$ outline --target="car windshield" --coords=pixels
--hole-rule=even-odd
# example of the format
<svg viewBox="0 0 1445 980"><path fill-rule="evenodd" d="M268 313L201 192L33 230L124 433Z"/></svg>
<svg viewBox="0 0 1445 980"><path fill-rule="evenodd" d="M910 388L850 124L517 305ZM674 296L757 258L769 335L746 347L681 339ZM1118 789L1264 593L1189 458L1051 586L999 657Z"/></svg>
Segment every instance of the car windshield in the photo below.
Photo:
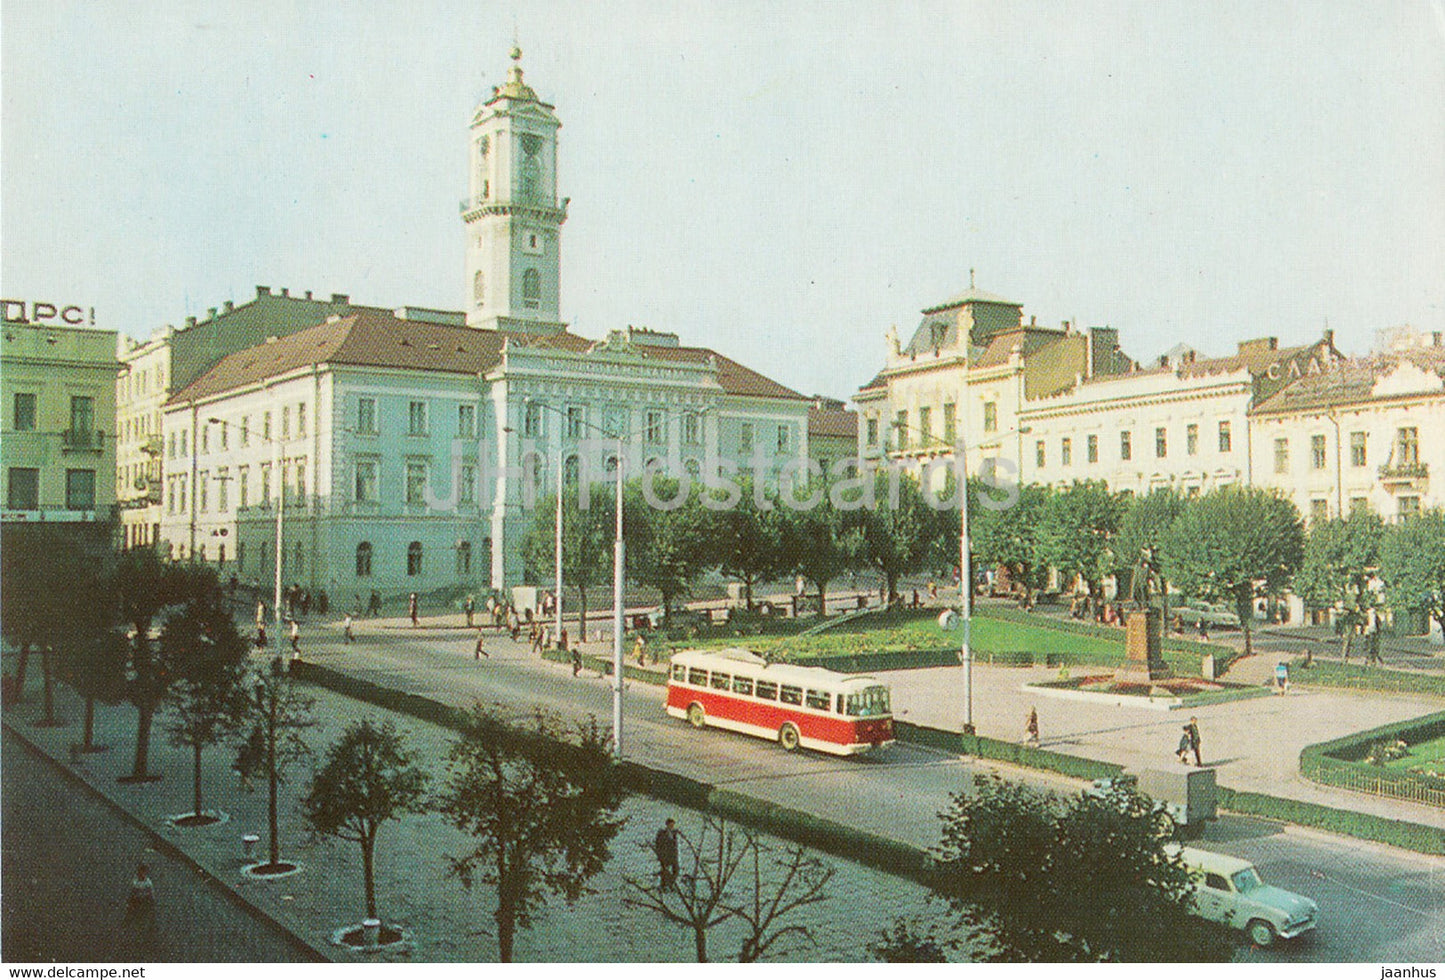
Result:
<svg viewBox="0 0 1445 980"><path fill-rule="evenodd" d="M846 699L845 710L848 715L857 716L879 716L889 714L889 689L882 686L868 687L859 693L848 695Z"/></svg>
<svg viewBox="0 0 1445 980"><path fill-rule="evenodd" d="M1256 869L1251 866L1235 873L1232 878L1236 890L1241 893L1250 891L1261 886L1262 882Z"/></svg>

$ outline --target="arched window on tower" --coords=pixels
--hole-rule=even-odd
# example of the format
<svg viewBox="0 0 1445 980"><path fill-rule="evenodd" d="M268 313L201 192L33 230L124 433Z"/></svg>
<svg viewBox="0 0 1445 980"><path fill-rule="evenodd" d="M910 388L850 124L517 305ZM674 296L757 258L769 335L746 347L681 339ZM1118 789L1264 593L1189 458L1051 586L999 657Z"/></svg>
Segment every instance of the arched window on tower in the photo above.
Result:
<svg viewBox="0 0 1445 980"><path fill-rule="evenodd" d="M357 545L355 560L355 573L357 578L366 578L372 576L372 558L373 550L370 542L363 541Z"/></svg>
<svg viewBox="0 0 1445 980"><path fill-rule="evenodd" d="M407 572L408 576L418 576L422 574L422 565L423 551L421 543L417 541L414 541L409 544L407 551Z"/></svg>
<svg viewBox="0 0 1445 980"><path fill-rule="evenodd" d="M540 283L540 276L536 268L527 268L523 274L522 290L524 307L530 309L536 309L540 307L541 292Z"/></svg>

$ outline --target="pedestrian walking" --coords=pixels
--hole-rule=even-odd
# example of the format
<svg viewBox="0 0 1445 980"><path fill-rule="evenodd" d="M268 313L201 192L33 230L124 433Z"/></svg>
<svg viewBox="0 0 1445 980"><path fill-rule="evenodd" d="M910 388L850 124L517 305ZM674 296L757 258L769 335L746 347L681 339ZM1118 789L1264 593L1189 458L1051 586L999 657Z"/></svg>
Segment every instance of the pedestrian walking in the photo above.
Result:
<svg viewBox="0 0 1445 980"><path fill-rule="evenodd" d="M149 876L148 866L144 863L138 863L125 906L125 921L135 932L142 945L149 946L156 941L156 902L154 885Z"/></svg>
<svg viewBox="0 0 1445 980"><path fill-rule="evenodd" d="M571 647L570 652L572 675L575 677L579 676L582 668L582 661L580 645Z"/></svg>
<svg viewBox="0 0 1445 980"><path fill-rule="evenodd" d="M419 627L419 601L417 592L413 592L409 594L408 603L408 613L413 627Z"/></svg>
<svg viewBox="0 0 1445 980"><path fill-rule="evenodd" d="M521 628L521 621L520 617L514 608L509 615L509 624L508 622L510 636L513 642L519 641Z"/></svg>
<svg viewBox="0 0 1445 980"><path fill-rule="evenodd" d="M484 639L485 635L483 629L477 629L477 638L474 651L474 659L479 660L485 657L489 658L489 654L484 650Z"/></svg>
<svg viewBox="0 0 1445 980"><path fill-rule="evenodd" d="M299 624L296 619L291 619L289 627L289 637L293 658L297 660L301 659L301 652L299 648L299 641L300 635Z"/></svg>
<svg viewBox="0 0 1445 980"><path fill-rule="evenodd" d="M1039 721L1036 707L1031 707L1026 723L1027 740L1029 744L1038 745L1040 742L1040 734Z"/></svg>
<svg viewBox="0 0 1445 980"><path fill-rule="evenodd" d="M546 640L546 630L538 624L534 622L532 625L530 638L531 644L531 653L540 655L544 648Z"/></svg>
<svg viewBox="0 0 1445 980"><path fill-rule="evenodd" d="M1201 737L1197 717L1191 717L1185 728L1189 741L1189 746L1194 756L1196 766L1202 767L1201 746Z"/></svg>
<svg viewBox="0 0 1445 980"><path fill-rule="evenodd" d="M564 651L570 649L568 634L564 625L560 630L558 641L558 649Z"/></svg>
<svg viewBox="0 0 1445 980"><path fill-rule="evenodd" d="M348 613L345 618L344 622L343 633L344 643L349 644L354 641L353 626L353 618L352 614Z"/></svg>
<svg viewBox="0 0 1445 980"><path fill-rule="evenodd" d="M263 629L266 621L266 607L264 601L258 601L255 614L255 622L258 630Z"/></svg>
<svg viewBox="0 0 1445 980"><path fill-rule="evenodd" d="M1275 680L1277 692L1282 695L1286 693L1289 687L1289 672L1288 663L1281 661L1275 665Z"/></svg>
<svg viewBox="0 0 1445 980"><path fill-rule="evenodd" d="M257 628L255 642L256 647L263 650L268 646L268 640L264 622L257 624Z"/></svg>
<svg viewBox="0 0 1445 980"><path fill-rule="evenodd" d="M655 836L653 848L659 863L661 883L663 888L674 888L679 871L679 849L678 844L679 832L676 827L674 819L668 817Z"/></svg>
<svg viewBox="0 0 1445 980"><path fill-rule="evenodd" d="M1189 727L1186 724L1183 728L1176 750L1176 756L1181 764L1187 765L1188 761L1188 756L1191 744L1189 731Z"/></svg>
<svg viewBox="0 0 1445 980"><path fill-rule="evenodd" d="M634 655L638 666L646 666L646 660L645 642L643 637L639 635L636 639L634 650Z"/></svg>
<svg viewBox="0 0 1445 980"><path fill-rule="evenodd" d="M471 629L474 625L474 614L475 608L474 597L469 594L466 598L464 606L467 627Z"/></svg>
<svg viewBox="0 0 1445 980"><path fill-rule="evenodd" d="M379 616L382 604L378 591L372 590L370 594L368 605L368 615L372 618Z"/></svg>

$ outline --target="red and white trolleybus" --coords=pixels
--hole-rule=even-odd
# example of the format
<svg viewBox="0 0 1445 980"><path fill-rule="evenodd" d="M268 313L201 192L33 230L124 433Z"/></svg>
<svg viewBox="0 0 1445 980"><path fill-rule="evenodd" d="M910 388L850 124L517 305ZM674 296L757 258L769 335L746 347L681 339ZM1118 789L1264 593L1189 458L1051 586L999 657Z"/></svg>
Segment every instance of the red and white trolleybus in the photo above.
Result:
<svg viewBox="0 0 1445 980"><path fill-rule="evenodd" d="M683 652L672 656L666 710L671 717L687 719L695 728L713 726L777 741L786 751L802 747L839 755L857 754L894 741L889 688L873 677L843 674L821 668L772 663L747 649L731 649Z"/></svg>

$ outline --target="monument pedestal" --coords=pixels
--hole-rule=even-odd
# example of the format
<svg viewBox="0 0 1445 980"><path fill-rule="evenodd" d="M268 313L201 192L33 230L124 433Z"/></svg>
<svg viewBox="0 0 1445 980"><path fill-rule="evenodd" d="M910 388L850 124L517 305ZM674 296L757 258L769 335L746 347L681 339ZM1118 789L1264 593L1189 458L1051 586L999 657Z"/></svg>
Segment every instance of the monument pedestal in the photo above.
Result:
<svg viewBox="0 0 1445 980"><path fill-rule="evenodd" d="M1170 669L1164 661L1162 654L1162 616L1157 608L1130 611L1126 615L1126 663L1114 674L1117 682L1145 682L1166 679L1172 676Z"/></svg>

